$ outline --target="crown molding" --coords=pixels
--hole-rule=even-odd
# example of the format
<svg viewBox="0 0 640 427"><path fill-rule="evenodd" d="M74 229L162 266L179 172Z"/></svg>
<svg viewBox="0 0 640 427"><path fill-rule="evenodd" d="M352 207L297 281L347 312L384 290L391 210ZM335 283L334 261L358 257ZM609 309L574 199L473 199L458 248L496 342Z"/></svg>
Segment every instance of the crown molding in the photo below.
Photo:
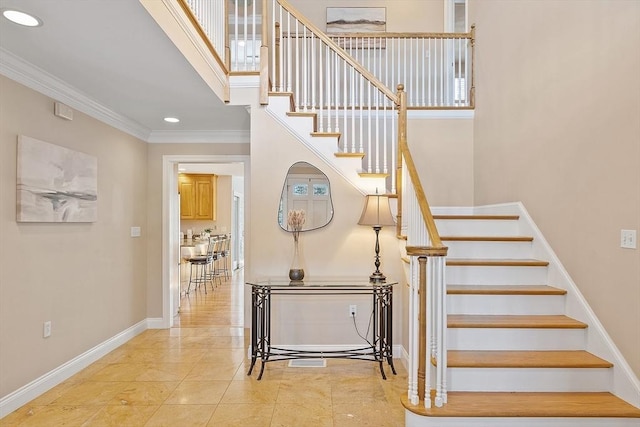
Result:
<svg viewBox="0 0 640 427"><path fill-rule="evenodd" d="M17 56L4 48L0 48L0 74L1 74L36 91L63 103L102 122L142 140L146 142L151 134L151 130L104 106L65 82Z"/></svg>
<svg viewBox="0 0 640 427"><path fill-rule="evenodd" d="M222 131L152 131L147 140L148 143L250 143L250 130L224 130Z"/></svg>

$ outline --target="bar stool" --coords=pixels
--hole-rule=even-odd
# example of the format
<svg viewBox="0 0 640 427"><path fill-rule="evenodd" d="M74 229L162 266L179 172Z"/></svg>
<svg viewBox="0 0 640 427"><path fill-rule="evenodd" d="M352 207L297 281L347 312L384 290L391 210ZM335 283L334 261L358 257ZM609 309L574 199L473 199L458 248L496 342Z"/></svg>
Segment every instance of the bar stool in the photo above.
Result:
<svg viewBox="0 0 640 427"><path fill-rule="evenodd" d="M229 264L230 260L230 251L231 235L225 235L225 239L223 244L223 248L220 252L221 256L222 256L223 272L226 279L229 279L230 275L230 268Z"/></svg>
<svg viewBox="0 0 640 427"><path fill-rule="evenodd" d="M213 255L216 242L213 238L209 238L209 241L206 254L191 257L186 259L190 264L190 269L189 282L186 293L190 293L191 286L193 283L195 289L202 284L204 284L205 293L207 293L206 284L208 280L211 284L212 290L214 289L214 286L212 278L209 274L213 261Z"/></svg>

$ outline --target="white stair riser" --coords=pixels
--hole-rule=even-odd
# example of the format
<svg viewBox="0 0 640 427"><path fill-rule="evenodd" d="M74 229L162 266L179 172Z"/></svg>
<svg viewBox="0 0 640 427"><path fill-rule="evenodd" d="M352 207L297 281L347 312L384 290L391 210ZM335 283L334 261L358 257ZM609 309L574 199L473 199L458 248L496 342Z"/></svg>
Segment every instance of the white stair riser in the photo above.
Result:
<svg viewBox="0 0 640 427"><path fill-rule="evenodd" d="M474 258L507 259L522 259L531 258L532 242L487 242L465 241L444 241L444 244L449 247L448 256L452 258Z"/></svg>
<svg viewBox="0 0 640 427"><path fill-rule="evenodd" d="M466 285L539 285L547 283L547 269L546 267L480 266L447 266L446 271L446 275L447 283L451 284Z"/></svg>
<svg viewBox="0 0 640 427"><path fill-rule="evenodd" d="M449 349L454 350L584 350L586 345L586 329L562 329L496 328L447 328L447 344Z"/></svg>
<svg viewBox="0 0 640 427"><path fill-rule="evenodd" d="M556 418L546 417L542 418L520 417L516 419L507 417L502 418L490 417L481 417L477 418L465 417L427 417L418 415L408 410L405 410L405 427L514 427L518 426L527 427L638 427L638 419L622 418L581 418L577 417L567 418Z"/></svg>
<svg viewBox="0 0 640 427"><path fill-rule="evenodd" d="M448 295L447 300L447 306L449 314L505 315L559 315L565 312L563 295Z"/></svg>
<svg viewBox="0 0 640 427"><path fill-rule="evenodd" d="M290 111L290 98L287 96L270 96L269 99L269 103L267 107L268 109L273 111L278 114L284 116Z"/></svg>
<svg viewBox="0 0 640 427"><path fill-rule="evenodd" d="M611 369L607 368L448 368L448 382L447 386L449 391L505 392L594 392L609 391L611 383Z"/></svg>
<svg viewBox="0 0 640 427"><path fill-rule="evenodd" d="M519 226L517 220L459 220L439 219L435 221L439 234L443 236L515 236L519 235Z"/></svg>

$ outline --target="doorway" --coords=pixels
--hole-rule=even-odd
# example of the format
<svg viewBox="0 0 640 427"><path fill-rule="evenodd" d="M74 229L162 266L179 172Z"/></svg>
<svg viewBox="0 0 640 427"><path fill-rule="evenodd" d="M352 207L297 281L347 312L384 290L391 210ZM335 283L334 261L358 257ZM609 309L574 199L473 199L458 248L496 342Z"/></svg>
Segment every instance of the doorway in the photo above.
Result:
<svg viewBox="0 0 640 427"><path fill-rule="evenodd" d="M162 231L163 235L162 244L162 320L153 327L166 328L173 326L174 316L178 313L180 298L180 265L176 260L180 260L180 217L177 185L178 181L179 165L186 164L213 164L217 165L232 164L241 164L243 172L242 186L239 191L230 194L242 193L242 198L249 193L249 179L250 167L248 155L164 155L163 162ZM247 209L243 209L243 216L238 218L238 222L244 228L247 213ZM240 237L244 238L244 233Z"/></svg>

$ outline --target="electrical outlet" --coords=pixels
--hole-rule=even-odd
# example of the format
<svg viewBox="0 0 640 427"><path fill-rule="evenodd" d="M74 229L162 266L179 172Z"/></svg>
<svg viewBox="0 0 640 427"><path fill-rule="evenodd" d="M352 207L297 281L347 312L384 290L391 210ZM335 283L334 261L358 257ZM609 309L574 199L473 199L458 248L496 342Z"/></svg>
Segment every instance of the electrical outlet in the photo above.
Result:
<svg viewBox="0 0 640 427"><path fill-rule="evenodd" d="M43 325L43 338L46 338L51 336L52 328L51 321L45 321Z"/></svg>
<svg viewBox="0 0 640 427"><path fill-rule="evenodd" d="M349 316L352 317L356 317L357 313L357 306L355 305L350 305L349 308Z"/></svg>
<svg viewBox="0 0 640 427"><path fill-rule="evenodd" d="M621 245L620 243L621 248L626 248L633 249L637 248L636 242L637 240L637 230L626 230L622 229L621 232Z"/></svg>

